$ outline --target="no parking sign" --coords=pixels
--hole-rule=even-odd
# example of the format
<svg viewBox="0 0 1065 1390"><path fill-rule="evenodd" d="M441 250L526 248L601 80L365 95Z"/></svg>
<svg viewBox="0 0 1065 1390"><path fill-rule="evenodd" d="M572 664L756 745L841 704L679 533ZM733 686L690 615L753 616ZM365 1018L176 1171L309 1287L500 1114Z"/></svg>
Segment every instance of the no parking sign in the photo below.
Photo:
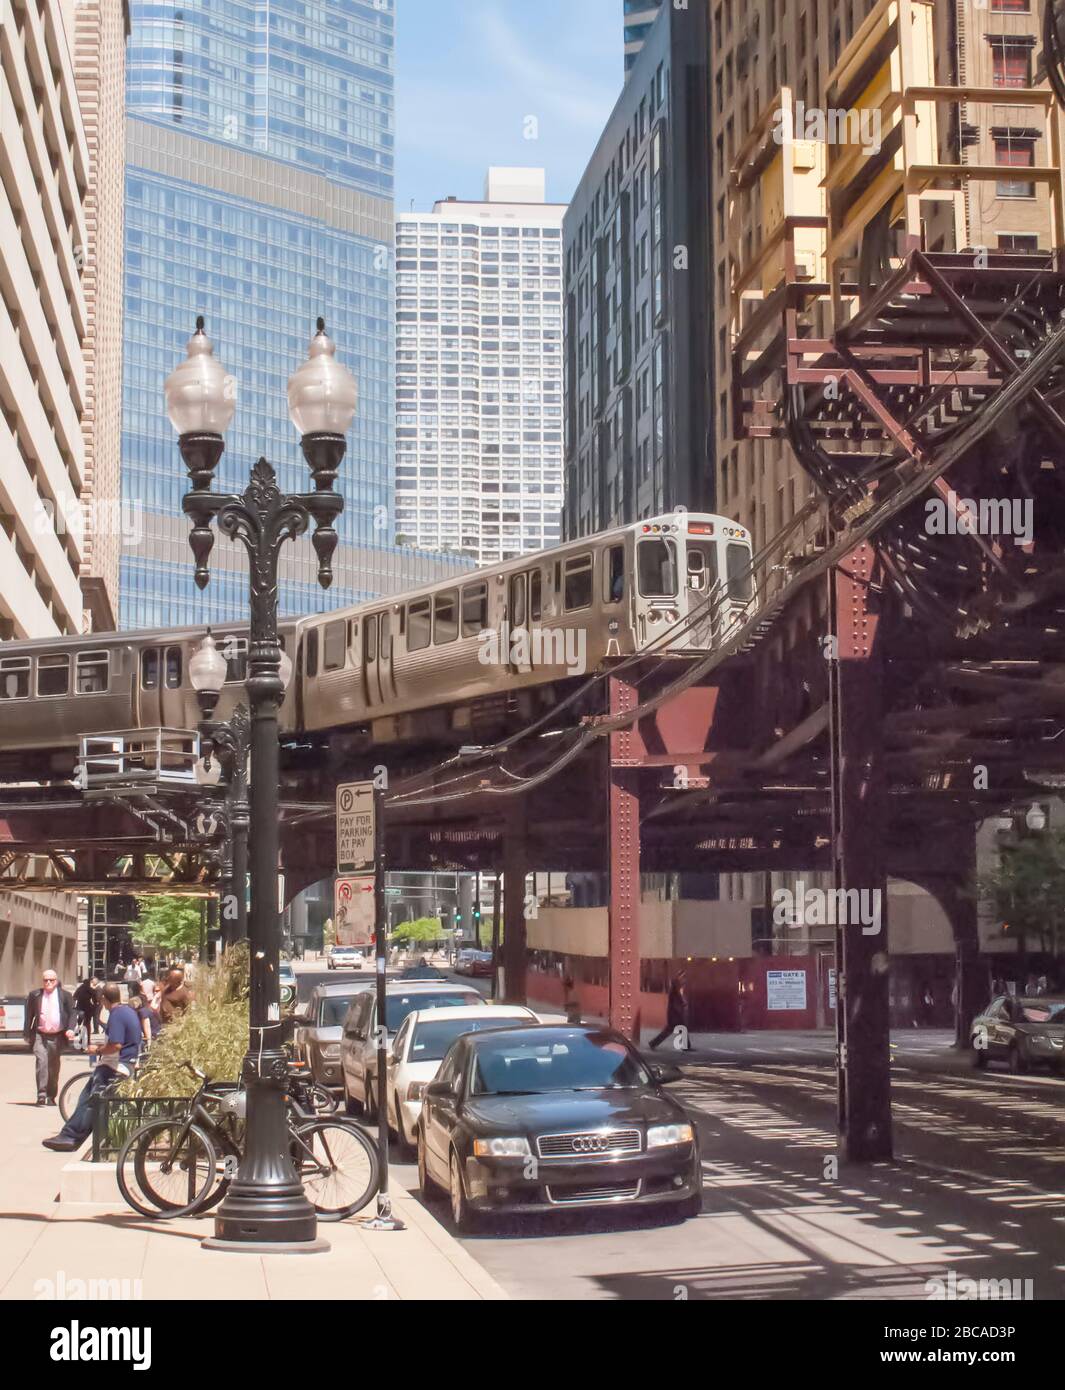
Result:
<svg viewBox="0 0 1065 1390"><path fill-rule="evenodd" d="M338 877L335 882L335 903L334 920L337 945L354 946L364 946L369 944L374 932L374 877Z"/></svg>

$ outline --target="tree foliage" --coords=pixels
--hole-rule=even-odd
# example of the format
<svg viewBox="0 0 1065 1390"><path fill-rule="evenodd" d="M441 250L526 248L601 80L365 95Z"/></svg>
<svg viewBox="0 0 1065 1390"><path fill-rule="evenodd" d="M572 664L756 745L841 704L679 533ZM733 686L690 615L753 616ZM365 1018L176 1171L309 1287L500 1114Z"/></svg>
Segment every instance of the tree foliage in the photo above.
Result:
<svg viewBox="0 0 1065 1390"><path fill-rule="evenodd" d="M151 895L137 897L137 921L131 925L131 934L136 944L162 949L168 953L179 953L199 945L201 925L201 900L188 897Z"/></svg>
<svg viewBox="0 0 1065 1390"><path fill-rule="evenodd" d="M399 924L390 932L392 940L395 944L444 940L444 932L439 918L423 918Z"/></svg>
<svg viewBox="0 0 1065 1390"><path fill-rule="evenodd" d="M1008 935L1017 939L1038 940L1043 948L1058 953L1065 944L1065 920L1062 906L1065 901L1065 831L1050 830L1023 838L1015 844L1002 847L997 868L980 879L980 894L989 902Z"/></svg>

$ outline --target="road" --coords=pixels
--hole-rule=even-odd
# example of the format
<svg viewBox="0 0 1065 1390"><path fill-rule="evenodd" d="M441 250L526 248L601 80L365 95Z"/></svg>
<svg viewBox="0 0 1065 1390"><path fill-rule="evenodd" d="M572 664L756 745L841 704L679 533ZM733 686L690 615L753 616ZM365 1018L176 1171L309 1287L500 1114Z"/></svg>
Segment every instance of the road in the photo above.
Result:
<svg viewBox="0 0 1065 1390"><path fill-rule="evenodd" d="M614 1209L499 1222L461 1243L514 1297L544 1299L926 1299L933 1280L949 1276L1030 1281L1034 1299L1065 1298L1065 1080L1043 1074L1019 1077L993 1070L977 1074L966 1056L955 1053L945 1030L906 1030L893 1034L894 1163L836 1168L834 1039L829 1034L769 1033L699 1037L700 1052L677 1058L685 1076L671 1091L685 1105L700 1131L704 1172L703 1216L683 1223L654 1214ZM395 1164L393 1182L415 1192L418 1180L413 1162Z"/></svg>

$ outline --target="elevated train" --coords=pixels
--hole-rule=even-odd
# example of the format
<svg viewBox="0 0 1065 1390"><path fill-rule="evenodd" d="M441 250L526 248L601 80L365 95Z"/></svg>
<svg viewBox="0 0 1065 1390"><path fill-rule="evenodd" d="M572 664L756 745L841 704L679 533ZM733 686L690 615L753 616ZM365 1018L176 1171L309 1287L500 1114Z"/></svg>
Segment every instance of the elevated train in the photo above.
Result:
<svg viewBox="0 0 1065 1390"><path fill-rule="evenodd" d="M417 589L333 612L280 622L281 639L295 669L281 713L282 733L291 737L362 727L375 743L393 743L465 729L476 706L526 691L548 695L547 686L595 671L609 656L628 656L650 647L678 658L706 652L747 610L753 598L750 534L726 517L679 512L629 525ZM201 715L188 675L189 659L205 635L201 628L107 633L0 643L0 750L75 750L82 735L145 728L194 729ZM226 719L244 693L248 626L225 623L214 634L230 665L217 717ZM56 772L71 762L65 755L55 760Z"/></svg>

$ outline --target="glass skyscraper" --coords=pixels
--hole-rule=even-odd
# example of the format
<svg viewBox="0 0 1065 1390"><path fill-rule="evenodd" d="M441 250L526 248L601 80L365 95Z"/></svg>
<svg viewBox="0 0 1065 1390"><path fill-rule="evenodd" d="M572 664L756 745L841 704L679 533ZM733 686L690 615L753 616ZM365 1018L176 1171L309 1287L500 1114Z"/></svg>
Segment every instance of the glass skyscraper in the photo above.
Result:
<svg viewBox="0 0 1065 1390"><path fill-rule="evenodd" d="M126 242L123 491L127 536L121 567L121 619L124 627L234 620L247 611L244 553L219 539L206 594L195 591L181 502L187 483L163 404L163 381L183 355L198 312L204 314L216 354L237 380L237 410L216 486L242 490L254 459L265 454L287 490L307 490L308 476L286 408L286 380L305 355L319 313L359 385L360 402L339 484L346 502L333 589L324 594L317 586L309 540L288 546L280 598L283 613L313 612L428 581L455 563L393 548L394 406L392 300L393 287L394 0L186 0L180 5L134 0L127 73Z"/></svg>

